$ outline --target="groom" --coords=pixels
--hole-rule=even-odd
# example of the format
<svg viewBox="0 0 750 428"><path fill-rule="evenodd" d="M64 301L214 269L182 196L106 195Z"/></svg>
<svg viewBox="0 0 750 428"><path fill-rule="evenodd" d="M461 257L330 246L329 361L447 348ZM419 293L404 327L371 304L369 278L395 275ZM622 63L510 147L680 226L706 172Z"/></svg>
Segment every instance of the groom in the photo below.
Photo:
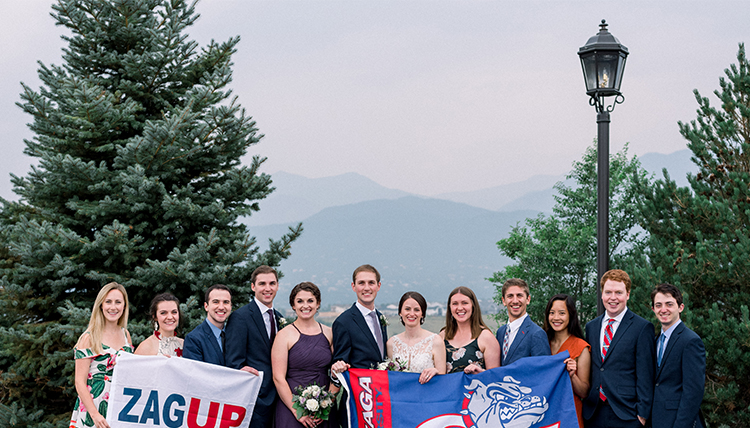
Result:
<svg viewBox="0 0 750 428"><path fill-rule="evenodd" d="M374 302L381 285L379 272L371 265L365 264L354 270L352 288L357 295L357 302L350 308L337 317L332 326L333 334L333 361L343 361L351 367L369 369L385 359L385 345L388 339L385 317L375 309ZM347 427L348 423L345 404L348 397L344 396L341 401L340 418L342 427Z"/></svg>

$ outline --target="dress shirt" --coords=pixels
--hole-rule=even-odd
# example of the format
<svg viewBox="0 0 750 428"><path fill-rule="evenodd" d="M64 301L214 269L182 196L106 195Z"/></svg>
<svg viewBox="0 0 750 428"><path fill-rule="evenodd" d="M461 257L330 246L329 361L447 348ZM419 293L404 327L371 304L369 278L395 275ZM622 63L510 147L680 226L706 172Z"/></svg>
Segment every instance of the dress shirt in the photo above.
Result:
<svg viewBox="0 0 750 428"><path fill-rule="evenodd" d="M520 328L524 321L528 317L528 313L526 313L519 318L508 324L506 328L510 328L510 332L508 340L508 348L509 350ZM501 342L501 349L503 345Z"/></svg>
<svg viewBox="0 0 750 428"><path fill-rule="evenodd" d="M601 326L600 333L599 349L600 357L602 357L601 351L604 344L605 332L608 323L611 318L605 311ZM628 310L627 306L621 313L614 318L615 321L612 325L612 336L614 340L616 332L624 316Z"/></svg>
<svg viewBox="0 0 750 428"><path fill-rule="evenodd" d="M378 323L380 322L376 310L371 310L365 307L358 302L357 301L356 306L360 311L364 317L376 343L378 343L378 335L382 331L379 325L374 325L372 319L369 315L372 311L376 313L376 319Z"/></svg>
<svg viewBox="0 0 750 428"><path fill-rule="evenodd" d="M223 347L222 346L221 334L224 330L217 327L214 324L207 320L207 324L208 324L219 345L220 350L224 351Z"/></svg>
<svg viewBox="0 0 750 428"><path fill-rule="evenodd" d="M665 337L663 345L663 352L665 351L668 343L672 334L677 326L682 322L679 318L672 326L665 331L663 330L661 334L664 334Z"/></svg>
<svg viewBox="0 0 750 428"><path fill-rule="evenodd" d="M273 307L270 308L261 302L256 298L253 299L261 311L269 340L271 336L271 314L267 313L269 309L273 310ZM278 332L278 325L277 330Z"/></svg>

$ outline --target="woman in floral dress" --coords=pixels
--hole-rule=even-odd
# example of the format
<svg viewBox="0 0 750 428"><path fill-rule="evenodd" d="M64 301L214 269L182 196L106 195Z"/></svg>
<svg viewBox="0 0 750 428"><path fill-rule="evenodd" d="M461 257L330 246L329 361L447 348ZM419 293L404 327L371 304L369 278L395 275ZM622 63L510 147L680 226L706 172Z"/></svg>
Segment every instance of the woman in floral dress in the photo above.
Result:
<svg viewBox="0 0 750 428"><path fill-rule="evenodd" d="M179 327L182 319L179 307L179 299L170 293L162 293L157 295L152 299L150 307L150 315L154 323L154 333L139 344L134 354L143 355L162 355L170 357L173 356L181 357L182 353L184 340L176 336L176 331Z"/></svg>
<svg viewBox="0 0 750 428"><path fill-rule="evenodd" d="M78 394L78 398L71 418L70 427L80 428L85 427L109 428L106 417L112 375L117 356L122 352L133 352L130 336L127 330L128 312L129 308L127 294L122 285L113 282L104 286L98 294L93 307L89 325L78 341L74 349L75 367L75 387Z"/></svg>
<svg viewBox="0 0 750 428"><path fill-rule="evenodd" d="M483 321L477 299L472 290L467 287L461 286L453 290L449 296L445 327L439 334L444 339L446 350L447 372L452 373L462 371L471 374L500 366L500 347L498 341Z"/></svg>

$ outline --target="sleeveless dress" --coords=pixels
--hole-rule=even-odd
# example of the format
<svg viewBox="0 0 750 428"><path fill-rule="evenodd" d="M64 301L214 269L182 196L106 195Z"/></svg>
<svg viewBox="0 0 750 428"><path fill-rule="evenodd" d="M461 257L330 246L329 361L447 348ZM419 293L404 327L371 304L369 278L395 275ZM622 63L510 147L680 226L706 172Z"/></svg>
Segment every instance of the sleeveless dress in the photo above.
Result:
<svg viewBox="0 0 750 428"><path fill-rule="evenodd" d="M293 394L295 388L300 385L308 386L314 382L326 390L329 383L328 371L332 362L332 355L330 345L321 328L321 332L316 335L306 335L301 333L298 341L290 348L288 354L286 380ZM297 420L295 416L282 401L276 404L275 419L275 428L293 428L304 427ZM323 421L316 427L325 428L337 426L331 422L335 417L335 411L330 411L328 421ZM298 331L296 325L290 324Z"/></svg>
<svg viewBox="0 0 750 428"><path fill-rule="evenodd" d="M562 352L566 350L570 353L571 358L576 359L579 357L584 349L589 348L590 350L590 345L583 339L570 335L561 346L558 353ZM574 393L573 395L580 428L584 428L582 413L582 399Z"/></svg>
<svg viewBox="0 0 750 428"><path fill-rule="evenodd" d="M170 337L162 338L160 333L158 331L154 331L154 335L159 341L159 345L157 355L174 356L178 357L182 357L183 345L181 340L175 336Z"/></svg>
<svg viewBox="0 0 750 428"><path fill-rule="evenodd" d="M400 360L407 363L407 372L416 373L420 373L426 369L435 367L432 352L434 337L437 335L433 334L410 346L402 341L398 336L394 336L393 349L393 359Z"/></svg>
<svg viewBox="0 0 750 428"><path fill-rule="evenodd" d="M74 348L74 359L90 358L91 360L87 383L88 388L91 394L95 405L102 416L106 417L112 376L115 363L117 356L124 352L133 353L134 350L131 344L127 343L127 337L123 328L123 333L126 339L126 344L118 350L110 348L102 343L103 352L99 354L95 354L91 348L80 349ZM93 427L95 423L78 397L73 411L69 427L74 428Z"/></svg>
<svg viewBox="0 0 750 428"><path fill-rule="evenodd" d="M446 348L446 357L447 373L462 372L469 364L473 363L485 370L485 365L484 356L479 347L478 342L478 337L468 344L462 347L454 347L445 338L444 341Z"/></svg>

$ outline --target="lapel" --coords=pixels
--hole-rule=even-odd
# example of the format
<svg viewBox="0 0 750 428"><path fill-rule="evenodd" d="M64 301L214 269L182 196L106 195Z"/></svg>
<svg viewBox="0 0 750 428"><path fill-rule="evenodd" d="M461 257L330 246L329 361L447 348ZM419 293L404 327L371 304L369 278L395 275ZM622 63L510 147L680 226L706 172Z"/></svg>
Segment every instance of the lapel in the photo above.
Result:
<svg viewBox="0 0 750 428"><path fill-rule="evenodd" d="M656 378L658 378L662 370L666 366L666 362L671 351L679 340L681 334L685 328L684 323L681 322L675 329L672 333L663 352L662 358L662 362L661 366L657 366L656 374ZM658 353L658 339L661 334L660 331L660 335L656 337L656 345L655 349Z"/></svg>
<svg viewBox="0 0 750 428"><path fill-rule="evenodd" d="M634 313L628 309L626 309L626 312L619 326L618 326L612 341L609 347L607 353L607 357L603 360L606 362L616 346L620 340L626 333L627 329L631 326L634 317Z"/></svg>
<svg viewBox="0 0 750 428"><path fill-rule="evenodd" d="M202 327L203 333L206 337L209 344L208 346L212 348L216 354L222 356L224 355L216 340L216 339L210 325L208 325L209 321L205 320Z"/></svg>
<svg viewBox="0 0 750 428"><path fill-rule="evenodd" d="M262 314L256 302L254 300L250 302L250 315L254 323L259 334L262 338L264 344L269 350L271 346L270 340Z"/></svg>
<svg viewBox="0 0 750 428"><path fill-rule="evenodd" d="M376 355L379 355L380 353L376 340L371 331L367 322L358 307L357 309L356 302L351 308L354 321L361 331L363 336L367 338L368 343L372 346Z"/></svg>
<svg viewBox="0 0 750 428"><path fill-rule="evenodd" d="M509 349L507 354L506 359L510 359L511 357L519 347L522 341L525 339L525 335L529 329L529 324L531 321L529 316L526 316L519 329Z"/></svg>

